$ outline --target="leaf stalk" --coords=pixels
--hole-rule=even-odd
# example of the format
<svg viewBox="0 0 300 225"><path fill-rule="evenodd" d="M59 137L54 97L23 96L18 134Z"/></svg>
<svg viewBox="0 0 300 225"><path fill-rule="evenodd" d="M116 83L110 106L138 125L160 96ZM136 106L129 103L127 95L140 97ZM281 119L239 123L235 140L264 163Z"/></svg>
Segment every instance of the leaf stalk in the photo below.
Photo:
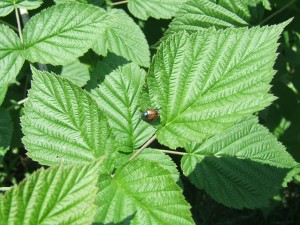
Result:
<svg viewBox="0 0 300 225"><path fill-rule="evenodd" d="M129 2L126 0L122 1L116 2L115 3L111 3L111 6L115 6L123 4L127 4Z"/></svg>
<svg viewBox="0 0 300 225"><path fill-rule="evenodd" d="M21 43L23 43L23 39L21 25L19 14L17 7L15 5L15 12L17 23L18 31Z"/></svg>
<svg viewBox="0 0 300 225"><path fill-rule="evenodd" d="M170 154L177 155L182 155L183 156L187 154L186 152L182 152L169 150L163 150L159 149L158 151L159 151Z"/></svg>
<svg viewBox="0 0 300 225"><path fill-rule="evenodd" d="M130 161L134 159L147 147L156 139L156 135L154 134L146 143L131 156L129 160Z"/></svg>

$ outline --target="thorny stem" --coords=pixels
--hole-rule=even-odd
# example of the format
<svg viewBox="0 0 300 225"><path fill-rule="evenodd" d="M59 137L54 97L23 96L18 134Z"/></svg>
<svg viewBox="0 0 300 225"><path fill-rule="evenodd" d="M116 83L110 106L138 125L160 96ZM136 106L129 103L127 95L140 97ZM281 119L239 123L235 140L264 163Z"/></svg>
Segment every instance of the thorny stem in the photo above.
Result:
<svg viewBox="0 0 300 225"><path fill-rule="evenodd" d="M158 151L170 154L177 155L183 155L183 156L187 154L186 152L173 151L169 150L163 150L159 149Z"/></svg>
<svg viewBox="0 0 300 225"><path fill-rule="evenodd" d="M156 135L154 134L146 143L131 156L129 160L130 161L134 159L147 147L156 139Z"/></svg>
<svg viewBox="0 0 300 225"><path fill-rule="evenodd" d="M272 14L263 20L260 24L261 25L262 25L275 16L283 11L288 7L295 2L297 1L295 0L293 0L291 1L287 4Z"/></svg>
<svg viewBox="0 0 300 225"><path fill-rule="evenodd" d="M22 43L23 43L23 39L21 25L20 21L19 14L17 7L15 7L15 12L17 23L19 36Z"/></svg>
<svg viewBox="0 0 300 225"><path fill-rule="evenodd" d="M128 3L128 1L126 0L122 1L116 2L115 3L111 3L111 6L115 6Z"/></svg>

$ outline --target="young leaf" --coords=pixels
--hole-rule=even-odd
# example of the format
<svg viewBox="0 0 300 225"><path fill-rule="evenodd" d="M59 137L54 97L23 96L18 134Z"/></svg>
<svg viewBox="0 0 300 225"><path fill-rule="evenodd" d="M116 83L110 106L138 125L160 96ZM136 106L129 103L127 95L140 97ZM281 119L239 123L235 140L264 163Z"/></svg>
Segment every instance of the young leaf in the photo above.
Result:
<svg viewBox="0 0 300 225"><path fill-rule="evenodd" d="M197 32L190 35L182 32L173 35L161 46L153 60L147 78L151 100L153 105L160 110L160 119L162 128L157 133L157 138L163 144L173 148L182 147L188 142L201 142L207 138L223 130L253 113L262 109L267 106L274 100L274 96L268 93L270 87L269 83L275 73L272 67L276 58L277 40L286 23L262 28L257 27L249 29L243 28L234 28L216 31L212 29Z"/></svg>
<svg viewBox="0 0 300 225"><path fill-rule="evenodd" d="M150 53L148 44L143 33L140 28L123 10L117 9L113 9L107 12L105 17L101 23L101 35L93 49L97 53L102 55L106 55L108 50L112 52L136 63L143 66L148 67L150 59Z"/></svg>
<svg viewBox="0 0 300 225"><path fill-rule="evenodd" d="M46 165L81 163L88 162L105 154L105 150L111 150L111 138L106 119L101 111L100 112L96 103L89 95L88 93L64 78L51 74L33 69L33 78L32 87L28 94L29 99L25 104L24 115L21 119L24 136L23 141L30 157L39 162Z"/></svg>
<svg viewBox="0 0 300 225"><path fill-rule="evenodd" d="M4 155L9 148L12 136L13 126L10 115L6 109L2 108L0 108L0 162L1 164Z"/></svg>
<svg viewBox="0 0 300 225"><path fill-rule="evenodd" d="M41 224L91 224L93 220L96 208L94 204L97 191L96 185L98 176L96 163L91 165L78 166L66 166L54 167L46 170L42 169L36 172L32 175L24 180L19 186L14 187L6 193L0 200L0 216L2 224L26 225Z"/></svg>
<svg viewBox="0 0 300 225"><path fill-rule="evenodd" d="M130 224L141 224L145 225L156 224L166 225L173 224L194 224L189 211L190 206L185 200L182 194L182 190L177 185L168 171L162 168L156 163L143 159L136 159L119 168L113 176L100 176L99 183L99 191L96 202L99 207L96 214L95 222L107 224L123 222L131 219Z"/></svg>
<svg viewBox="0 0 300 225"><path fill-rule="evenodd" d="M138 148L150 138L154 134L155 130L152 126L144 122L140 117L140 113L138 105L140 91L144 83L145 75L145 71L141 69L134 63L130 63L119 67L108 76L105 79L98 88L93 90L92 93L100 108L105 111L106 115L108 115L108 121L113 130L116 137L116 141L120 145L119 150L126 152L132 152L133 150Z"/></svg>
<svg viewBox="0 0 300 225"><path fill-rule="evenodd" d="M0 17L3 17L7 15L12 12L15 8L15 7L19 8L34 9L38 8L43 2L44 1L38 0L1 0L0 3Z"/></svg>
<svg viewBox="0 0 300 225"><path fill-rule="evenodd" d="M0 24L0 50L1 48L0 55L0 87L1 89L7 85L8 84L15 81L15 79L23 65L24 61L23 57L20 54L23 47L21 42L19 38L13 30L12 31L9 27Z"/></svg>
<svg viewBox="0 0 300 225"><path fill-rule="evenodd" d="M71 81L77 85L81 87L85 85L90 78L89 70L88 65L81 63L77 58L76 60L63 66L62 69L61 76L67 78Z"/></svg>
<svg viewBox="0 0 300 225"><path fill-rule="evenodd" d="M264 207L268 205L268 200L277 194L278 190L280 189L285 177L290 170L298 164L293 159L285 150L285 149L268 130L261 125L259 125L256 117L252 116L241 122L210 138L200 145L198 144L190 145L186 147L188 154L182 158L182 167L184 174L190 178L191 182L195 184L198 188L204 189L217 201L227 206L237 208L247 208Z"/></svg>
<svg viewBox="0 0 300 225"><path fill-rule="evenodd" d="M128 0L128 8L131 13L136 17L140 19L147 20L150 16L155 18L158 19L169 19L175 15L179 8L183 5L186 0Z"/></svg>
<svg viewBox="0 0 300 225"><path fill-rule="evenodd" d="M85 53L88 49L92 47L96 40L100 37L99 30L102 25L103 16L105 11L97 7L86 4L74 3L70 3L53 6L43 11L31 18L24 28L23 36L25 49L24 52L24 57L32 62L49 63L55 65L62 65L74 60Z"/></svg>

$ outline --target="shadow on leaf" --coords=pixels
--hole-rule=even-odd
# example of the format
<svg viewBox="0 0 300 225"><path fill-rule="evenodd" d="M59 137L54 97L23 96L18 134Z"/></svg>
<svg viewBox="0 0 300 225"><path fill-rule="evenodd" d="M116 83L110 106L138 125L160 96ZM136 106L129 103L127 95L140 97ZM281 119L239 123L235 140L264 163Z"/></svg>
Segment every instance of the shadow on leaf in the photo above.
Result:
<svg viewBox="0 0 300 225"><path fill-rule="evenodd" d="M133 220L135 214L133 214L127 217L123 220L121 222L115 223L112 222L108 223L103 224L105 223L99 223L97 222L92 224L95 225L130 225L132 220Z"/></svg>
<svg viewBox="0 0 300 225"><path fill-rule="evenodd" d="M241 159L234 157L223 157L207 156L199 163L196 166L192 173L188 176L192 183L195 184L197 188L203 189L214 199L218 202L223 204L226 206L239 209L244 208L259 208L267 206L271 198L278 194L278 191L281 187L286 174L291 170L287 168L279 168L264 164L259 163L248 159Z"/></svg>

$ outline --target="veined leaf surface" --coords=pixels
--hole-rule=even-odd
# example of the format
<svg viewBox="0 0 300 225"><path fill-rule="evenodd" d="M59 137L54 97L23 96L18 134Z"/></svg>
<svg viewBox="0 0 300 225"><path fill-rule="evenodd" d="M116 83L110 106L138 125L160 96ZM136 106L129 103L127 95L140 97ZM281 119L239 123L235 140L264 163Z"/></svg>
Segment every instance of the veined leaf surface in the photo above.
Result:
<svg viewBox="0 0 300 225"><path fill-rule="evenodd" d="M93 49L97 53L102 55L106 55L108 51L112 52L116 54L134 62L142 66L149 67L150 55L149 47L145 37L139 26L122 10L118 9L112 9L105 14L105 17L101 23L100 33L100 37L97 42Z"/></svg>
<svg viewBox="0 0 300 225"><path fill-rule="evenodd" d="M105 116L100 112L96 102L90 97L88 93L64 78L47 72L43 72L33 69L33 78L32 87L28 94L29 99L25 104L24 116L21 119L24 136L23 141L30 157L39 162L46 165L81 163L89 162L104 155L106 150L111 150L111 136Z"/></svg>
<svg viewBox="0 0 300 225"><path fill-rule="evenodd" d="M6 193L0 200L0 212L1 224L27 225L48 224L64 224L68 225L79 224L91 224L93 220L96 208L94 203L97 191L96 185L98 177L97 168L96 164L81 166L66 166L54 167L46 170L42 169L36 172L32 175L24 180L19 186L14 187Z"/></svg>
<svg viewBox="0 0 300 225"><path fill-rule="evenodd" d="M153 17L157 19L169 19L174 16L178 9L183 5L186 0L128 0L128 8L131 13L138 18L145 20L149 17Z"/></svg>
<svg viewBox="0 0 300 225"><path fill-rule="evenodd" d="M179 180L179 175L180 175L176 165L170 156L164 153L158 149L147 148L141 152L138 157L149 161L157 163L157 166L167 170L172 176L175 182L178 182Z"/></svg>
<svg viewBox="0 0 300 225"><path fill-rule="evenodd" d="M113 176L102 175L99 179L99 191L96 202L99 207L96 214L96 222L105 224L114 223L127 222L133 225L146 225L159 224L163 225L176 224L194 224L189 211L190 206L185 200L182 194L182 190L177 185L172 176L167 170L163 169L156 163L143 159L136 159L117 169Z"/></svg>
<svg viewBox="0 0 300 225"><path fill-rule="evenodd" d="M252 116L239 123L208 139L202 144L193 144L186 147L188 154L182 158L182 167L184 174L190 178L191 182L195 184L198 188L204 189L217 201L227 206L237 208L245 208L266 207L270 199L277 194L283 183L289 171L293 169L297 164L285 150L284 146L264 127L258 124L258 119Z"/></svg>
<svg viewBox="0 0 300 225"><path fill-rule="evenodd" d="M92 91L94 99L98 102L99 107L105 111L110 125L113 129L116 138L116 142L118 142L120 151L128 152L132 152L133 150L138 148L143 144L154 134L155 130L152 126L145 122L140 117L140 108L138 107L139 97L145 78L145 71L133 63L120 66L114 71L108 75L98 88Z"/></svg>
<svg viewBox="0 0 300 225"><path fill-rule="evenodd" d="M100 36L99 30L102 25L103 16L105 13L104 9L86 4L74 3L68 3L54 6L44 10L30 19L24 29L23 37L25 49L23 56L27 59L32 62L48 63L54 65L62 65L74 60L85 53L90 48L94 45L95 42Z"/></svg>
<svg viewBox="0 0 300 225"><path fill-rule="evenodd" d="M14 81L19 72L22 67L24 62L24 58L21 56L21 52L23 48L20 40L16 33L11 29L8 27L4 25L0 24L0 50L1 48L0 55L0 86L1 90L3 88L10 83Z"/></svg>
<svg viewBox="0 0 300 225"><path fill-rule="evenodd" d="M263 14L264 10L260 0L237 0L233 1L229 0L222 0L218 1L214 0L187 0L178 11L175 17L170 24L168 29L165 33L163 37L160 42L167 39L170 35L176 32L182 31L193 32L197 31L211 27L218 29L222 29L230 27L246 27L250 25L254 25L259 23Z"/></svg>
<svg viewBox="0 0 300 225"><path fill-rule="evenodd" d="M276 98L267 92L271 89L269 84L275 72L272 68L276 57L277 40L286 23L262 28L257 27L249 29L243 28L232 28L218 31L211 29L194 33L190 35L184 32L175 34L162 44L154 58L148 73L147 79L152 105L160 111L161 128L157 131L157 138L163 144L172 148L183 147L188 142L200 142L230 126L253 113L262 109L270 104Z"/></svg>
<svg viewBox="0 0 300 225"><path fill-rule="evenodd" d="M15 8L15 7L17 8L34 9L38 8L43 2L42 0L1 0L0 3L0 17L2 17L7 15L12 12Z"/></svg>

